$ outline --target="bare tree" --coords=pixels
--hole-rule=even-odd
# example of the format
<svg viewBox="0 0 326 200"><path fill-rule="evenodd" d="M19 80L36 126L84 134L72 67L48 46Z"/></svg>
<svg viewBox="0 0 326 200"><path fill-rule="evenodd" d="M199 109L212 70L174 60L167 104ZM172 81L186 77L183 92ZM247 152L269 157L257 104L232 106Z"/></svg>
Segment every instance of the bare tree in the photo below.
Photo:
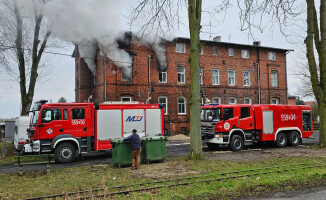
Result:
<svg viewBox="0 0 326 200"><path fill-rule="evenodd" d="M203 159L202 147L201 132L200 128L201 126L200 111L201 109L200 104L201 100L200 91L200 76L199 53L201 21L202 5L202 0L187 0L188 13L188 17L190 36L190 56L189 60L190 64L190 74L191 78L190 95L190 142L190 150L189 159ZM170 0L158 1L160 0L142 0L134 10L131 16L132 20L137 20L141 16L147 15L149 10L151 14L149 18L143 26L142 31L143 29L142 35L144 35L145 31L149 29L152 30L156 30L156 35L158 35L158 31L166 32L165 28L173 27L173 20L179 23L179 18L178 11L184 2L180 0L176 1Z"/></svg>
<svg viewBox="0 0 326 200"><path fill-rule="evenodd" d="M51 34L51 30L48 25L47 21L43 17L42 8L46 0L35 1L31 1L28 3L34 3L29 11L32 12L33 17L31 19L30 15L23 10L22 1L13 0L1 0L0 4L3 11L0 21L0 66L1 70L5 71L15 80L19 83L21 98L21 114L24 115L30 108L33 100L36 83L39 77L40 70L43 66L41 61L44 51L47 46L48 40ZM12 67L13 63L16 63L17 67Z"/></svg>

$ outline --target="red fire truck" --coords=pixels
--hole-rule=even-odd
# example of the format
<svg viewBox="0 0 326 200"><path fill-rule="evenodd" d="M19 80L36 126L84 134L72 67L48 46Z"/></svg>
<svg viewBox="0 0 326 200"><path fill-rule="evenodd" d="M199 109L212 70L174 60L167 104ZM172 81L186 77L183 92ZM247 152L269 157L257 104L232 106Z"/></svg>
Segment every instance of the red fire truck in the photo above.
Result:
<svg viewBox="0 0 326 200"><path fill-rule="evenodd" d="M39 101L34 106L32 111L32 116L30 128L28 132L29 139L24 146L24 152L29 153L54 153L56 162L63 163L72 162L76 156L96 151L107 150L112 149L111 142L112 139L128 136L132 133L132 129L136 129L139 136L154 135L163 135L163 128L164 112L162 107L158 104L144 104L136 102L126 103L105 103L97 105L93 103L55 103L47 104L46 101Z"/></svg>
<svg viewBox="0 0 326 200"><path fill-rule="evenodd" d="M251 145L258 142L270 141L274 141L277 147L285 147L286 145L297 146L303 138L309 137L313 134L311 108L307 106L277 105L256 105L234 104L229 105L202 105L201 110L201 118L202 122L201 129L203 139L207 139L208 148L214 149L220 145L229 145L233 151L239 151L243 149L244 145Z"/></svg>

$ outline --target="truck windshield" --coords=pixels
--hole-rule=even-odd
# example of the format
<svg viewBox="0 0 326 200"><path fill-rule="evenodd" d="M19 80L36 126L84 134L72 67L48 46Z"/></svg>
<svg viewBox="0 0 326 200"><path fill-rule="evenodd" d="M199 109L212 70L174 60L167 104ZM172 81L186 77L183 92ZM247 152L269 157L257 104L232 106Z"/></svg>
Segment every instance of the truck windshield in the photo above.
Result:
<svg viewBox="0 0 326 200"><path fill-rule="evenodd" d="M212 121L216 122L220 121L221 111L221 109L219 108L211 108L207 109L202 109L201 112L201 121Z"/></svg>
<svg viewBox="0 0 326 200"><path fill-rule="evenodd" d="M32 109L31 124L32 125L36 125L37 121L40 111L41 105L43 104L39 103L35 103Z"/></svg>

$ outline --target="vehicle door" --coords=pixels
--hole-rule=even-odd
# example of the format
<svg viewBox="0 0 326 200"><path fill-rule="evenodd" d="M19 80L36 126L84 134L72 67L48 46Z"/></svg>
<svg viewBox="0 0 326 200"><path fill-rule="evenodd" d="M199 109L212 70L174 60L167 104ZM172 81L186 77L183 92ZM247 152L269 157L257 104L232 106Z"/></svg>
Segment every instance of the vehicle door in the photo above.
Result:
<svg viewBox="0 0 326 200"><path fill-rule="evenodd" d="M40 133L40 139L52 139L56 136L62 133L59 131L63 128L62 113L62 109L60 108L46 108L42 110L41 117L41 124L39 125L38 126Z"/></svg>
<svg viewBox="0 0 326 200"><path fill-rule="evenodd" d="M240 107L240 115L239 119L240 127L244 130L250 130L254 129L254 120L253 111L251 106L242 106L244 107Z"/></svg>
<svg viewBox="0 0 326 200"><path fill-rule="evenodd" d="M68 108L64 108L63 111L63 128L60 130L59 131L63 134L71 134L70 126L71 124L71 116L69 116L69 112L70 113Z"/></svg>
<svg viewBox="0 0 326 200"><path fill-rule="evenodd" d="M87 135L87 121L85 118L85 108L71 108L70 111L71 120L70 126L70 130L71 134L75 137L86 137Z"/></svg>

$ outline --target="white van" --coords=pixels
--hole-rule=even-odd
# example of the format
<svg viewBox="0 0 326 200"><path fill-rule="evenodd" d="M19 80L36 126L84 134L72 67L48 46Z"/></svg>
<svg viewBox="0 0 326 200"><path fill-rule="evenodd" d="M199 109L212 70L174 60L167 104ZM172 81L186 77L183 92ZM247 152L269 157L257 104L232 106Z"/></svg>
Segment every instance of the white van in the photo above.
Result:
<svg viewBox="0 0 326 200"><path fill-rule="evenodd" d="M23 147L27 139L28 139L27 130L29 128L30 120L30 116L20 116L15 119L15 128L14 143L15 149L18 151L22 151L23 149Z"/></svg>

